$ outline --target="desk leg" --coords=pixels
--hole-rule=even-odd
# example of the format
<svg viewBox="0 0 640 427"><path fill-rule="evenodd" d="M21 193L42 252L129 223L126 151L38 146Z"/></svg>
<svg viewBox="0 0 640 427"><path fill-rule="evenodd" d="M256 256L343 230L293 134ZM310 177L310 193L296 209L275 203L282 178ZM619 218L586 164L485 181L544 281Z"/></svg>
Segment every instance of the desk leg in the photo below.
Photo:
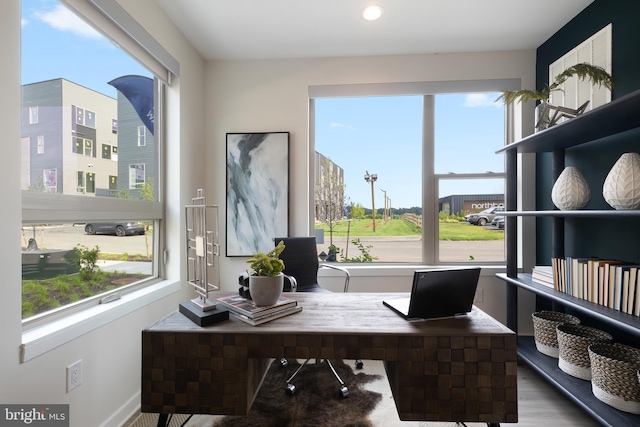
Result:
<svg viewBox="0 0 640 427"><path fill-rule="evenodd" d="M158 418L157 427L167 427L168 423L168 414L165 414L161 413Z"/></svg>

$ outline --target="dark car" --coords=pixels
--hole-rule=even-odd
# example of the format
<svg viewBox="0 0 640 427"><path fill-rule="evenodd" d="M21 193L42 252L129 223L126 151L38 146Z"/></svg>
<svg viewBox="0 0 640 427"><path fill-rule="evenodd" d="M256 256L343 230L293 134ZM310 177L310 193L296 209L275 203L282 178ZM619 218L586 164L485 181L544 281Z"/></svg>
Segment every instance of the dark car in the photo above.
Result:
<svg viewBox="0 0 640 427"><path fill-rule="evenodd" d="M144 225L138 222L96 222L94 223L86 223L84 229L86 233L90 235L101 234L110 234L118 236L137 235L142 235L145 231Z"/></svg>
<svg viewBox="0 0 640 427"><path fill-rule="evenodd" d="M500 215L496 215L493 220L492 219L491 225L496 227L499 229L504 229L505 223L505 221L504 216Z"/></svg>
<svg viewBox="0 0 640 427"><path fill-rule="evenodd" d="M495 206L484 210L478 213L474 213L467 216L467 219L470 224L480 225L483 226L487 224L491 223L495 216L504 211L504 206Z"/></svg>

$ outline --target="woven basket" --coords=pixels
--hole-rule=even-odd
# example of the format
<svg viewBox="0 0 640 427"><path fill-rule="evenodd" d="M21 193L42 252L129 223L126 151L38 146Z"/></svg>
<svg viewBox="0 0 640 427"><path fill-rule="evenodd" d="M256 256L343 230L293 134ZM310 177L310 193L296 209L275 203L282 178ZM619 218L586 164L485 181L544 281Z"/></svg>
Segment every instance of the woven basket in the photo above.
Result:
<svg viewBox="0 0 640 427"><path fill-rule="evenodd" d="M591 380L591 368L588 348L590 344L605 343L611 342L613 338L610 334L595 328L579 325L566 323L558 325L556 329L559 348L559 360L558 365L561 370L568 374L581 379L587 380Z"/></svg>
<svg viewBox="0 0 640 427"><path fill-rule="evenodd" d="M622 411L640 415L640 383L638 379L638 370L640 370L640 349L618 344L593 344L588 347L590 358L592 374L592 390L596 398L613 407Z"/></svg>
<svg viewBox="0 0 640 427"><path fill-rule="evenodd" d="M537 350L542 353L551 357L559 358L559 350L556 329L557 325L565 323L576 324L580 323L579 319L571 315L559 312L547 311L541 311L532 313L533 326L534 328L534 338Z"/></svg>

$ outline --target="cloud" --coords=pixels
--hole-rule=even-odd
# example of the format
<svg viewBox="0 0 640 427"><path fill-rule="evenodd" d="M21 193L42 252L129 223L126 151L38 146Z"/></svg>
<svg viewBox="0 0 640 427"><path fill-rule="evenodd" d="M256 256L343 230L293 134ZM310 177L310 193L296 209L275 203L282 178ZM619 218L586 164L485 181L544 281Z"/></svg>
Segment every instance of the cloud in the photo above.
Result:
<svg viewBox="0 0 640 427"><path fill-rule="evenodd" d="M466 96L464 106L473 108L478 107L483 107L490 106L502 108L503 104L501 101L496 101L496 98L498 98L499 94L491 94L480 93L476 94L469 94Z"/></svg>
<svg viewBox="0 0 640 427"><path fill-rule="evenodd" d="M355 130L355 127L341 123L333 122L329 125L331 126L329 127L336 128L351 130Z"/></svg>
<svg viewBox="0 0 640 427"><path fill-rule="evenodd" d="M90 26L67 8L61 5L57 5L53 10L46 12L35 12L34 17L55 29L64 32L70 32L78 36L93 39L105 39L102 35Z"/></svg>
<svg viewBox="0 0 640 427"><path fill-rule="evenodd" d="M21 27L23 27L27 25L29 23L28 20L27 20L23 18L21 18Z"/></svg>

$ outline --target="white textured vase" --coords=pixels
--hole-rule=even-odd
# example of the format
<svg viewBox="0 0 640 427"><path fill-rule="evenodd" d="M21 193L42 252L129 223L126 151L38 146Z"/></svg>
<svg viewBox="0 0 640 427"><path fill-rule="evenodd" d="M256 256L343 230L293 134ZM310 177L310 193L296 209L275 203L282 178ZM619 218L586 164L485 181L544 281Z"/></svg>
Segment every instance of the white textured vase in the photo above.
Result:
<svg viewBox="0 0 640 427"><path fill-rule="evenodd" d="M576 167L570 166L564 169L556 181L552 189L551 197L555 206L562 210L576 210L584 208L590 200L591 196L591 191L588 184L579 170Z"/></svg>
<svg viewBox="0 0 640 427"><path fill-rule="evenodd" d="M267 306L274 305L278 300L282 293L284 282L284 276L280 274L276 276L271 277L267 276L249 276L249 291L252 299L257 306Z"/></svg>
<svg viewBox="0 0 640 427"><path fill-rule="evenodd" d="M636 209L640 208L640 154L636 153L624 153L616 162L608 174L603 185L603 196L606 202L614 208L618 210L631 209Z"/></svg>

